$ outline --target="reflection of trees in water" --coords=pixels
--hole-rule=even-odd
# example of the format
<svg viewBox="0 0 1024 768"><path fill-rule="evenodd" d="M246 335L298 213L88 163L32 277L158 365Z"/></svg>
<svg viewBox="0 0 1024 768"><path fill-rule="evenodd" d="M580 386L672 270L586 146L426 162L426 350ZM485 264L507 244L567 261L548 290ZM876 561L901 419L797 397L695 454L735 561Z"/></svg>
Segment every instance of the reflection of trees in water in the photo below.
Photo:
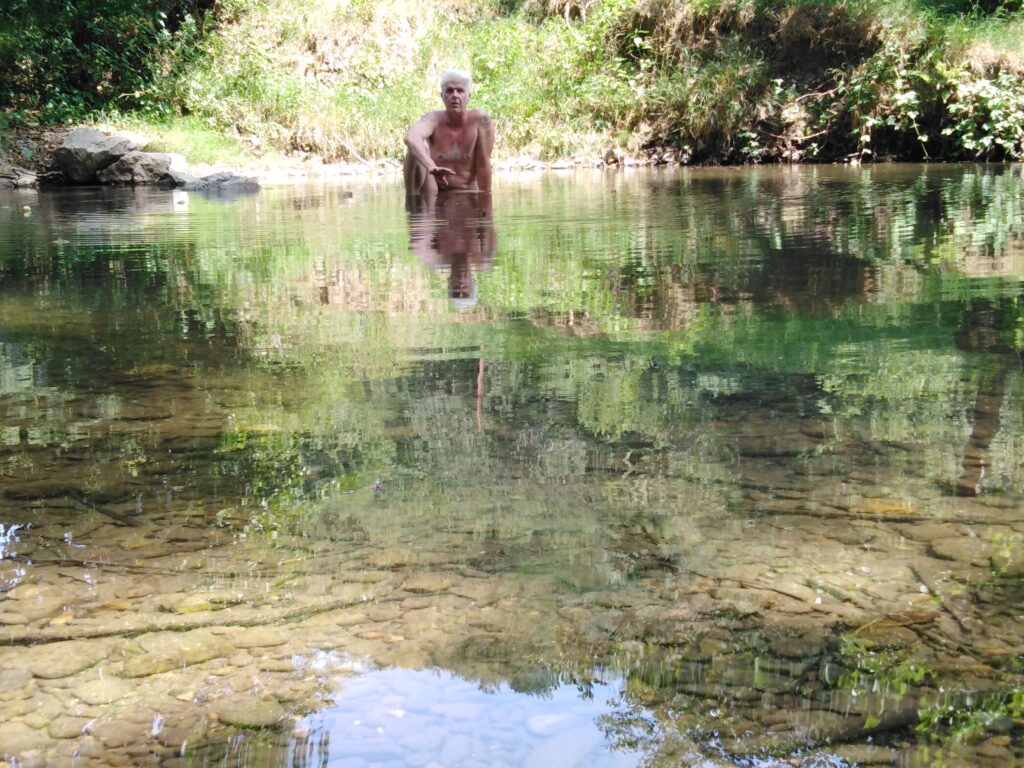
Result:
<svg viewBox="0 0 1024 768"><path fill-rule="evenodd" d="M980 378L971 417L971 432L965 445L961 471L956 483L957 493L964 496L975 496L982 492L984 482L992 463L990 448L1000 426L1000 414L1007 396L1007 380L1012 371L1021 371L1022 345L1018 336L1024 315L1019 305L1020 297L992 302L985 299L972 299L964 314L963 324L956 335L957 347L968 354L987 354L992 360Z"/></svg>

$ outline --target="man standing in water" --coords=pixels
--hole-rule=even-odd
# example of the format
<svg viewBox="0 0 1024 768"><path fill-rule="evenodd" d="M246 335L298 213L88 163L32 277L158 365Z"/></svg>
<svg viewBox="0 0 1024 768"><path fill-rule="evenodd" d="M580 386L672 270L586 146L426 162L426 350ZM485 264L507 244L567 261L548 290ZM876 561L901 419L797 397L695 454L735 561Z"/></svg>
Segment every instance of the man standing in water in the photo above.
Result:
<svg viewBox="0 0 1024 768"><path fill-rule="evenodd" d="M475 190L490 192L491 184L490 157L495 138L494 128L488 116L481 110L467 108L472 82L470 73L460 70L449 70L441 77L441 96L445 110L427 113L408 130L404 140L408 148L404 165L404 176L407 195L431 195L438 191Z"/></svg>

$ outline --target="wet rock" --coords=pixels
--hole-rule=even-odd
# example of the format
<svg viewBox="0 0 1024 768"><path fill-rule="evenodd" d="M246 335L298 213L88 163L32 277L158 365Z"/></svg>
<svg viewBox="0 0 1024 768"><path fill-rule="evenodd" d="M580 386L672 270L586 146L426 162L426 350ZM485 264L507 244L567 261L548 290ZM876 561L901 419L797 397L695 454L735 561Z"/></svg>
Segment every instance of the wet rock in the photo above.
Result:
<svg viewBox="0 0 1024 768"><path fill-rule="evenodd" d="M208 196L214 196L230 198L257 193L261 188L256 178L242 176L228 171L223 171L211 174L193 181L186 182L183 186L183 190L198 192Z"/></svg>
<svg viewBox="0 0 1024 768"><path fill-rule="evenodd" d="M74 182L83 183L93 181L98 171L108 166L130 152L137 150L143 145L144 141L141 137L128 134L120 134L109 136L93 128L83 127L74 130L67 136L61 146L55 151L54 160L64 175Z"/></svg>
<svg viewBox="0 0 1024 768"><path fill-rule="evenodd" d="M992 548L990 544L976 538L966 537L936 539L930 543L930 550L936 556L943 559L963 562L978 566L985 566L989 564Z"/></svg>
<svg viewBox="0 0 1024 768"><path fill-rule="evenodd" d="M899 757L899 751L890 748L871 745L843 745L829 751L829 753L841 759L850 765L867 766L892 765L896 763Z"/></svg>
<svg viewBox="0 0 1024 768"><path fill-rule="evenodd" d="M850 511L856 514L868 516L883 516L888 517L911 516L918 514L918 509L912 501L896 498L864 498L860 504L852 507Z"/></svg>
<svg viewBox="0 0 1024 768"><path fill-rule="evenodd" d="M32 171L0 162L0 188L8 188L23 189L35 187L38 182L38 176Z"/></svg>
<svg viewBox="0 0 1024 768"><path fill-rule="evenodd" d="M121 675L132 678L148 676L230 655L234 651L227 642L210 636L191 637L185 636L168 641L167 647L159 647L140 656L129 658L125 663Z"/></svg>
<svg viewBox="0 0 1024 768"><path fill-rule="evenodd" d="M899 525L897 530L908 539L927 543L938 539L953 538L961 536L960 526L953 523L939 522L932 523L917 523L910 525Z"/></svg>
<svg viewBox="0 0 1024 768"><path fill-rule="evenodd" d="M172 168L161 181L165 184L174 187L187 187L200 181L199 177L185 170Z"/></svg>
<svg viewBox="0 0 1024 768"><path fill-rule="evenodd" d="M805 659L820 656L824 650L825 638L819 635L784 635L772 637L769 646L773 654L784 658L799 659Z"/></svg>
<svg viewBox="0 0 1024 768"><path fill-rule="evenodd" d="M55 696L44 693L38 693L27 702L29 711L24 714L24 723L35 729L45 730L49 723L63 712L64 708L63 702Z"/></svg>
<svg viewBox="0 0 1024 768"><path fill-rule="evenodd" d="M39 746L42 740L40 732L21 723L5 723L0 726L0 755L11 760L12 764L19 764L12 760Z"/></svg>
<svg viewBox="0 0 1024 768"><path fill-rule="evenodd" d="M12 668L2 668L0 671L0 693L4 693L20 689L28 685L32 678L32 674L29 670Z"/></svg>
<svg viewBox="0 0 1024 768"><path fill-rule="evenodd" d="M254 661L253 657L248 652L240 651L233 655L227 660L229 665L238 668L246 666Z"/></svg>
<svg viewBox="0 0 1024 768"><path fill-rule="evenodd" d="M145 744L149 739L151 726L147 723L142 723L127 719L105 719L94 721L89 728L90 732L105 746L109 748L115 748Z"/></svg>
<svg viewBox="0 0 1024 768"><path fill-rule="evenodd" d="M866 648L873 649L887 647L911 647L917 644L920 639L916 632L907 627L899 626L871 625L867 624L856 632L856 637L859 642L863 643Z"/></svg>
<svg viewBox="0 0 1024 768"><path fill-rule="evenodd" d="M4 496L10 499L21 500L54 499L70 495L77 495L81 493L81 487L74 483L58 478L50 479L5 483Z"/></svg>
<svg viewBox="0 0 1024 768"><path fill-rule="evenodd" d="M114 678L102 678L80 684L71 689L73 694L86 703L92 705L105 705L124 698L135 690L135 686L125 681Z"/></svg>
<svg viewBox="0 0 1024 768"><path fill-rule="evenodd" d="M991 565L1004 576L1011 577L1019 577L1024 576L1024 543L1018 540L1014 546L1005 548L996 548L991 555Z"/></svg>
<svg viewBox="0 0 1024 768"><path fill-rule="evenodd" d="M236 695L215 703L211 710L221 722L243 728L264 728L275 724L284 717L285 712L276 701L262 699L254 696L242 695Z"/></svg>
<svg viewBox="0 0 1024 768"><path fill-rule="evenodd" d="M444 573L418 573L401 585L402 589L415 594L434 594L438 592L443 592L451 587L453 582L451 575Z"/></svg>
<svg viewBox="0 0 1024 768"><path fill-rule="evenodd" d="M141 549L152 546L158 542L155 539L139 533L133 533L121 539L119 543L122 549L130 551L132 550Z"/></svg>
<svg viewBox="0 0 1024 768"><path fill-rule="evenodd" d="M366 561L368 565L374 568L386 568L390 569L414 565L420 563L420 558L418 554L414 552L405 550L384 550L373 553L369 556Z"/></svg>
<svg viewBox="0 0 1024 768"><path fill-rule="evenodd" d="M162 712L164 723L163 727L156 729L156 737L159 742L167 747L178 748L187 743L196 741L206 730L206 720L196 713L180 712Z"/></svg>
<svg viewBox="0 0 1024 768"><path fill-rule="evenodd" d="M117 584L115 588L115 595L119 598L130 599L147 597L154 594L158 594L167 589L166 585L162 586L158 580L150 578L143 578L136 580L128 580Z"/></svg>
<svg viewBox="0 0 1024 768"><path fill-rule="evenodd" d="M36 677L46 679L57 679L71 676L95 665L107 657L108 649L105 644L73 641L55 643L31 650L29 668Z"/></svg>
<svg viewBox="0 0 1024 768"><path fill-rule="evenodd" d="M994 739L989 739L980 745L977 750L977 754L982 757L1008 765L1013 764L1013 754L1005 745L998 742Z"/></svg>
<svg viewBox="0 0 1024 768"><path fill-rule="evenodd" d="M82 735L91 721L88 718L63 716L59 716L52 720L47 727L47 731L51 738L58 739L72 739Z"/></svg>
<svg viewBox="0 0 1024 768"><path fill-rule="evenodd" d="M768 592L750 589L737 589L721 588L713 591L712 596L717 602L717 611L743 616L760 614L769 610L775 603L774 595Z"/></svg>
<svg viewBox="0 0 1024 768"><path fill-rule="evenodd" d="M167 599L163 603L164 610L181 615L217 610L220 606L216 606L205 596L201 594L194 594L182 596L173 596Z"/></svg>
<svg viewBox="0 0 1024 768"><path fill-rule="evenodd" d="M340 602L353 605L373 599L380 591L372 586L361 583L348 583L334 586L331 590L331 596Z"/></svg>
<svg viewBox="0 0 1024 768"><path fill-rule="evenodd" d="M186 171L186 161L182 155L171 153L153 153L133 151L124 155L108 166L97 171L96 178L99 182L109 184L124 184L137 185L156 184L166 179L172 171L181 172Z"/></svg>

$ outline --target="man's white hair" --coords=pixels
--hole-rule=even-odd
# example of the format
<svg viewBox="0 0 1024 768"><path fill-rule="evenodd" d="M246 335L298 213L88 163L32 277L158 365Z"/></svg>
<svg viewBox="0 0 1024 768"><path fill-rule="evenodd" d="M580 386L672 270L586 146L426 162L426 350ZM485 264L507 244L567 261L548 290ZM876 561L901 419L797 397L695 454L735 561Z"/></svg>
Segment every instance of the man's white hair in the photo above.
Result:
<svg viewBox="0 0 1024 768"><path fill-rule="evenodd" d="M469 71L458 69L449 69L441 77L440 86L442 93L447 85L452 82L464 82L468 94L472 91L472 77Z"/></svg>

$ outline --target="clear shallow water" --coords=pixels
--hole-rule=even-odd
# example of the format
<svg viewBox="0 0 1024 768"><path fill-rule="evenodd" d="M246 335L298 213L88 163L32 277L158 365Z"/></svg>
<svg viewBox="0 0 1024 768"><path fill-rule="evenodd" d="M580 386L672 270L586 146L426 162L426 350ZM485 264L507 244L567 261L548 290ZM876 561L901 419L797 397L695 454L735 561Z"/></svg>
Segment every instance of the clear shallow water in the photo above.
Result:
<svg viewBox="0 0 1024 768"><path fill-rule="evenodd" d="M528 726L537 712L599 722L603 746L576 719L549 736L567 739L562 765L590 763L611 744L652 765L1013 764L1021 758L1020 584L1023 530L1019 298L1024 238L1020 168L898 166L551 175L503 180L490 205L469 195L407 213L397 185L280 189L229 201L151 191L88 189L0 196L0 633L0 745L25 765L94 764L229 765L346 764L456 764L443 746L460 733L489 755L483 720L459 724L459 704L517 710L501 759L518 766L545 743ZM396 681L437 680L432 727L440 744L415 750L418 727L402 732L410 744L392 755L343 754L333 733ZM615 705L577 690L604 675L621 683Z"/></svg>

